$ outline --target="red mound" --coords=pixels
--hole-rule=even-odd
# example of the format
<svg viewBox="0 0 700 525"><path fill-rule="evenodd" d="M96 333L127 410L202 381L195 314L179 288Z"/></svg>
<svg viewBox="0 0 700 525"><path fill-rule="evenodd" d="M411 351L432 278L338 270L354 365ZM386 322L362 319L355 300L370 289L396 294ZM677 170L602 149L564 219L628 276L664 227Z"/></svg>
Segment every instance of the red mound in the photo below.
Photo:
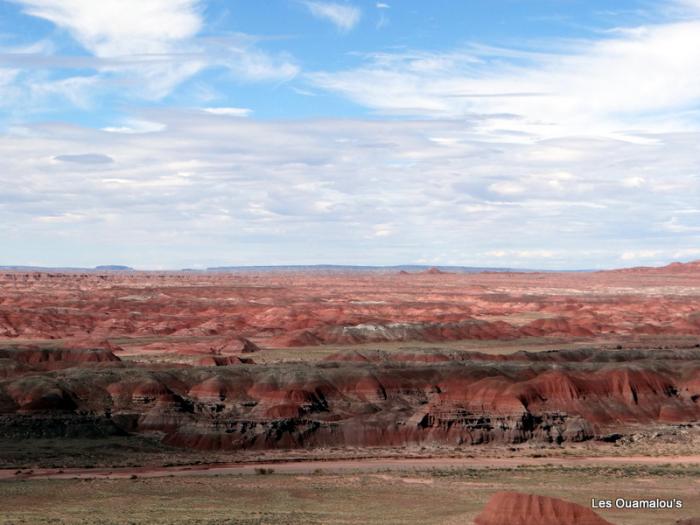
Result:
<svg viewBox="0 0 700 525"><path fill-rule="evenodd" d="M613 525L587 508L571 502L555 498L514 492L499 492L494 495L474 521L475 525Z"/></svg>

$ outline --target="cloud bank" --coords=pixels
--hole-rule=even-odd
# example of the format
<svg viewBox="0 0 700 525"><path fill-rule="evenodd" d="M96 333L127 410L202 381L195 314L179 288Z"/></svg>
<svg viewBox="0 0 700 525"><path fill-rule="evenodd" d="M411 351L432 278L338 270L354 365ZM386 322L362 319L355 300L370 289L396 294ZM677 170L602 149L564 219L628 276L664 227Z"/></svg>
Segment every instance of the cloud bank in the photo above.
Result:
<svg viewBox="0 0 700 525"><path fill-rule="evenodd" d="M662 263L700 257L700 152L700 2L685 0L657 4L656 22L602 30L588 39L524 42L515 49L465 41L424 50L404 45L342 55L342 60L310 61L312 67L284 47L285 40L212 29L205 3L195 0L104 0L11 0L29 16L49 22L54 32L31 43L0 48L0 217L4 261L15 264L95 266L106 261L144 268L172 268L232 264L389 264L412 263L575 269ZM332 24L343 36L324 30L325 38L340 46L363 33L360 10L349 3L309 1L285 5L312 27L320 26L312 16ZM384 35L402 21L401 6L376 3L373 8L393 15L368 31ZM315 117L278 118L295 101ZM250 83L262 94L238 100Z"/></svg>
<svg viewBox="0 0 700 525"><path fill-rule="evenodd" d="M692 257L700 234L698 150L699 133L665 134L643 144L595 138L545 139L528 143L484 142L477 130L480 122L335 120L266 122L199 111L152 111L143 118L160 124L159 131L127 134L56 125L28 128L24 134L0 138L0 184L4 189L0 211L0 233L5 240L6 256L20 263L69 264L78 259L89 266L105 260L127 262L143 268L204 266L218 264L357 263L406 263L497 265L546 268L584 268L659 262L678 256ZM92 154L77 154L86 143L92 145Z"/></svg>

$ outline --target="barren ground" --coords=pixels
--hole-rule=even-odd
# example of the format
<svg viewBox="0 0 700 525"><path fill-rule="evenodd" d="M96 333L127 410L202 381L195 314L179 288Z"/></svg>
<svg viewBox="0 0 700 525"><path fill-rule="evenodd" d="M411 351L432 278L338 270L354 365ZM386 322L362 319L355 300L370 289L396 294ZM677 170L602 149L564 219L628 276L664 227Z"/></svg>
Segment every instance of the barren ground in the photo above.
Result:
<svg viewBox="0 0 700 525"><path fill-rule="evenodd" d="M674 523L676 519L700 516L700 268L695 264L663 268L576 274L243 274L39 274L11 272L0 276L0 358L0 523L470 523L494 491L511 490L560 497L589 507L591 497L676 497L684 499L683 510L599 510L599 515L616 524Z"/></svg>

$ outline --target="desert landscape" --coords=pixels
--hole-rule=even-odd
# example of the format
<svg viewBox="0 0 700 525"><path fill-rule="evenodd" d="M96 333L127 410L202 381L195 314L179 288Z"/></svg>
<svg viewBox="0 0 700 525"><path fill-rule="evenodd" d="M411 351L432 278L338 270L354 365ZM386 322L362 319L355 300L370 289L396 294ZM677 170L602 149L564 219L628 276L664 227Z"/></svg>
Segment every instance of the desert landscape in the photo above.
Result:
<svg viewBox="0 0 700 525"><path fill-rule="evenodd" d="M203 272L67 271L5 271L0 278L0 486L3 523L209 523L358 523L595 524L691 523L700 513L700 263L677 263L662 267L590 272L455 272L437 268L427 270ZM592 500L664 500L663 508L595 508Z"/></svg>
<svg viewBox="0 0 700 525"><path fill-rule="evenodd" d="M700 0L580 0L429 2L418 0L0 0L0 525L700 525Z"/></svg>

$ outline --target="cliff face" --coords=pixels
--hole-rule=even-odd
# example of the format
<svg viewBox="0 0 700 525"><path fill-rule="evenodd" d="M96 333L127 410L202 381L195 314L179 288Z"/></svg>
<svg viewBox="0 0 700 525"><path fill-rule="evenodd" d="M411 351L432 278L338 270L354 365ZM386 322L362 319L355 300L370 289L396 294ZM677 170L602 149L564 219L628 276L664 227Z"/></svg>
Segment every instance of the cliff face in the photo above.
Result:
<svg viewBox="0 0 700 525"><path fill-rule="evenodd" d="M464 352L452 355L439 352L395 353L367 352L338 355L319 363L252 364L246 359L228 359L205 366L171 368L139 366L118 360L108 353L87 350L57 353L49 359L50 351L7 350L0 357L0 412L4 418L33 419L32 426L22 422L21 428L35 428L43 419L49 426L73 416L102 418L95 425L133 432L158 432L167 444L204 449L283 448L326 446L385 446L423 443L479 444L492 442L515 443L530 441L562 443L586 440L628 424L674 423L700 420L700 361L698 351L572 351L494 356ZM42 368L45 363L62 363L61 367ZM57 357L69 357L75 361L59 361Z"/></svg>

